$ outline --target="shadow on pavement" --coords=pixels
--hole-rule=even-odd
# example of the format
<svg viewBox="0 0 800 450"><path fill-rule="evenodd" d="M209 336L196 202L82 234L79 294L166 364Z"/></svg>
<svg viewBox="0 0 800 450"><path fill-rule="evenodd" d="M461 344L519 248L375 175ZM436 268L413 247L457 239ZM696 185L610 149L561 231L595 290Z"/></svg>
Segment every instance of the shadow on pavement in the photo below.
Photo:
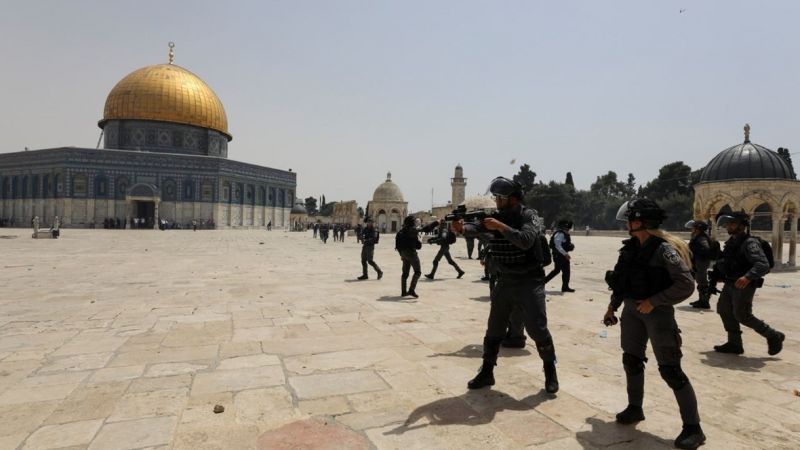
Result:
<svg viewBox="0 0 800 450"><path fill-rule="evenodd" d="M590 430L576 432L576 439L584 449L611 448L650 449L672 448L672 441L668 441L650 433L642 431L636 429L634 425L623 425L616 423L613 419L607 422L597 417L588 417L585 422L591 426ZM681 430L676 430L676 437Z"/></svg>
<svg viewBox="0 0 800 450"><path fill-rule="evenodd" d="M375 301L389 301L407 303L414 303L418 302L418 300L412 297L390 296L383 296L379 298Z"/></svg>
<svg viewBox="0 0 800 450"><path fill-rule="evenodd" d="M706 358L701 360L701 363L714 367L747 372L757 372L766 365L767 362L774 361L779 361L779 358L771 357L750 357L741 355L723 354L712 350L699 353Z"/></svg>
<svg viewBox="0 0 800 450"><path fill-rule="evenodd" d="M491 300L490 296L480 296L482 297L477 297L469 298L474 301L487 302L491 301Z"/></svg>
<svg viewBox="0 0 800 450"><path fill-rule="evenodd" d="M711 309L705 309L695 308L691 306L687 305L682 305L684 306L680 306L676 307L676 309L682 311L686 311L696 313L702 312L707 313L715 313L714 309L710 308Z"/></svg>
<svg viewBox="0 0 800 450"><path fill-rule="evenodd" d="M467 392L460 396L440 399L419 407L412 412L403 424L384 433L385 435L400 434L429 426L462 425L468 425L473 426L487 424L493 421L498 412L506 410L521 411L532 410L546 400L553 398L543 390L536 394L517 400L500 391L488 389L482 389ZM428 423L417 423L426 418Z"/></svg>

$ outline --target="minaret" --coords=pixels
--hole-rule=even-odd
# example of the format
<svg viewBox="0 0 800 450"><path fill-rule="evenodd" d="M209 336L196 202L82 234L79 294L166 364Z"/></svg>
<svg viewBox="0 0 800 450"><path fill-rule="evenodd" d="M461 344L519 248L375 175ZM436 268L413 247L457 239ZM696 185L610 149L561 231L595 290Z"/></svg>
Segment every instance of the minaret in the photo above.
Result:
<svg viewBox="0 0 800 450"><path fill-rule="evenodd" d="M454 176L451 180L452 194L452 207L456 207L465 201L465 196L466 180L463 176L463 169L460 164L456 166Z"/></svg>

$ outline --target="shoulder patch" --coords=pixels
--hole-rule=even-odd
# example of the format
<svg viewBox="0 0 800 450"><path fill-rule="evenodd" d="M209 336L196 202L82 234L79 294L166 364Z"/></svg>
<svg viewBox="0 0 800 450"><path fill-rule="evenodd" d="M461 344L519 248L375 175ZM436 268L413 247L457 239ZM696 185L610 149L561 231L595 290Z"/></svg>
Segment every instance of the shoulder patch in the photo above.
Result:
<svg viewBox="0 0 800 450"><path fill-rule="evenodd" d="M762 252L761 244L760 243L757 239L748 239L747 244L747 248L748 252L753 253L757 253Z"/></svg>
<svg viewBox="0 0 800 450"><path fill-rule="evenodd" d="M674 265L680 265L681 261L681 258L679 254L676 249L668 245L663 245L663 256L666 263Z"/></svg>

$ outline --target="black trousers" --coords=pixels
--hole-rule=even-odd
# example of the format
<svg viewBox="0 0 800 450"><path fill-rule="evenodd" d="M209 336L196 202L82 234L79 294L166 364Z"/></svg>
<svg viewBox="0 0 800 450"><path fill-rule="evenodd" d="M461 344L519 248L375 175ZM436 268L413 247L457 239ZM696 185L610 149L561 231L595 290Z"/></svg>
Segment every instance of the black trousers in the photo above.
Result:
<svg viewBox="0 0 800 450"><path fill-rule="evenodd" d="M680 330L675 320L674 308L670 306L660 306L655 308L648 314L642 314L637 310L635 301L626 298L620 320L621 332L621 345L623 352L623 364L625 368L629 404L642 407L644 393L644 364L647 360L645 351L649 340L652 344L652 349L662 377L673 390L677 401L682 419L684 424L700 424L696 396L691 384L680 367L682 355ZM682 386L677 387L676 381Z"/></svg>
<svg viewBox="0 0 800 450"><path fill-rule="evenodd" d="M737 289L734 284L734 281L726 281L717 304L717 311L721 318L725 329L728 335L728 341L735 344L742 345L741 332L741 325L748 327L764 337L768 338L775 334L775 330L764 322L753 315L752 309L754 296L756 289L753 283L742 289Z"/></svg>
<svg viewBox="0 0 800 450"><path fill-rule="evenodd" d="M460 273L461 271L460 267L457 264L452 258L449 251L449 245L442 245L439 250L433 261L432 266L431 275L434 275L438 267L439 262L444 256L448 263L455 268L456 271Z"/></svg>
<svg viewBox="0 0 800 450"><path fill-rule="evenodd" d="M501 274L491 292L491 304L486 333L484 340L484 363L495 365L501 342L506 337L509 321L515 308L519 308L521 317L528 335L535 341L539 355L544 362L554 362L556 358L552 337L547 326L546 306L544 284L539 280L528 278L518 280L505 278Z"/></svg>
<svg viewBox="0 0 800 450"><path fill-rule="evenodd" d="M560 273L562 274L562 288L566 288L569 287L570 277L571 273L570 266L570 261L558 251L554 251L553 259L554 265L554 269L545 277L545 284L553 279Z"/></svg>
<svg viewBox="0 0 800 450"><path fill-rule="evenodd" d="M377 273L381 273L379 266L375 263L373 259L374 255L374 245L362 245L361 260L363 276L368 276L368 271L367 267L368 263Z"/></svg>
<svg viewBox="0 0 800 450"><path fill-rule="evenodd" d="M406 292L406 284L412 267L414 271L408 291L414 291L421 274L420 260L415 251L413 254L409 254L401 255L402 263L402 271L401 280L403 292Z"/></svg>
<svg viewBox="0 0 800 450"><path fill-rule="evenodd" d="M465 238L468 256L470 258L472 258L472 256L474 248L474 244L475 238Z"/></svg>

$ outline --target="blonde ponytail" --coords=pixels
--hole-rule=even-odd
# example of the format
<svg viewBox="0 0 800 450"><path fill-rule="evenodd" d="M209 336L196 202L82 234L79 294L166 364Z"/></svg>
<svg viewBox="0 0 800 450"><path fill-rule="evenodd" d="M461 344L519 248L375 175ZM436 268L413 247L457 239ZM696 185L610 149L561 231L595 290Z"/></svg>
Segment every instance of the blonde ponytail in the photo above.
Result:
<svg viewBox="0 0 800 450"><path fill-rule="evenodd" d="M693 266L691 261L692 257L691 252L687 244L681 239L665 231L658 229L647 229L648 233L664 240L673 247L674 247L689 269Z"/></svg>

